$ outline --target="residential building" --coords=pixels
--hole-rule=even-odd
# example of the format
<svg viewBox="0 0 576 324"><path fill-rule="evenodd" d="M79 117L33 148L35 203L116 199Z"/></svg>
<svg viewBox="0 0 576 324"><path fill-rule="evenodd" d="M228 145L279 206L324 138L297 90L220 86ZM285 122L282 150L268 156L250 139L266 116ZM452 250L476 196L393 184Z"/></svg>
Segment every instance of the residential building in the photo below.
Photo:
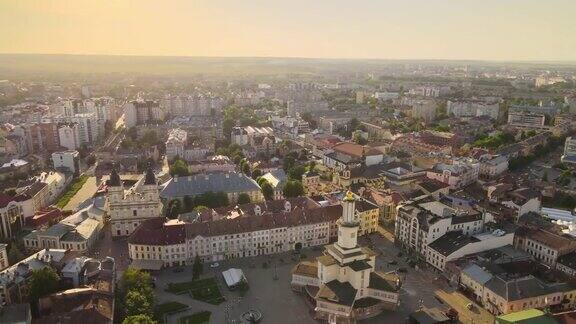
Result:
<svg viewBox="0 0 576 324"><path fill-rule="evenodd" d="M485 154L479 158L479 176L488 179L494 178L499 176L508 170L509 161L508 157L501 155L493 155Z"/></svg>
<svg viewBox="0 0 576 324"><path fill-rule="evenodd" d="M85 261L80 263L81 267L73 270L80 270L78 274L81 280L81 286L74 284L74 288L54 293L40 298L38 305L39 317L35 319L35 322L42 323L61 323L112 324L114 321L115 267L114 259L108 258L101 261L85 258L81 258ZM77 267L72 261L62 269L62 276L65 277L69 269Z"/></svg>
<svg viewBox="0 0 576 324"><path fill-rule="evenodd" d="M489 116L492 120L497 120L499 116L499 103L481 100L474 100L452 101L448 100L446 109L448 116L452 114L456 117L463 118L468 118L484 116Z"/></svg>
<svg viewBox="0 0 576 324"><path fill-rule="evenodd" d="M395 274L376 271L375 263L376 253L369 249L358 245L357 240L360 225L355 214L355 196L349 191L342 202L342 215L338 223L338 241L331 245L326 245L324 255L317 258L315 262L301 262L294 269L292 273L292 286L294 290L301 291L314 300L315 318L333 323L352 322L377 315L385 310L395 310L399 302L399 279Z"/></svg>
<svg viewBox="0 0 576 324"><path fill-rule="evenodd" d="M576 251L571 252L563 255L557 258L556 267L557 270L562 272L571 277L576 277Z"/></svg>
<svg viewBox="0 0 576 324"><path fill-rule="evenodd" d="M132 127L137 125L141 125L156 121L160 121L164 120L165 115L164 110L160 107L159 102L151 100L136 100L125 103L123 107L124 115L124 122L127 127Z"/></svg>
<svg viewBox="0 0 576 324"><path fill-rule="evenodd" d="M549 266L554 269L559 258L576 250L576 241L570 239L548 231L540 228L536 228L522 227L518 232L514 243L515 247L530 253L536 260Z"/></svg>
<svg viewBox="0 0 576 324"><path fill-rule="evenodd" d="M511 110L508 114L508 124L512 126L530 128L544 128L546 119L546 115L526 112L511 112Z"/></svg>
<svg viewBox="0 0 576 324"><path fill-rule="evenodd" d="M31 278L31 271L42 269L50 266L59 268L63 267L69 258L71 258L72 253L65 250L51 249L43 249L12 265L6 269L0 271L0 304L5 305L9 305L28 301L28 285Z"/></svg>
<svg viewBox="0 0 576 324"><path fill-rule="evenodd" d="M54 169L58 170L62 170L66 172L69 172L76 175L80 172L79 157L79 152L74 150L69 150L65 151L56 152L52 153L52 160Z"/></svg>
<svg viewBox="0 0 576 324"><path fill-rule="evenodd" d="M172 129L168 132L168 138L165 144L166 146L166 157L171 160L178 156L182 158L184 157L184 151L187 145L188 139L188 134L185 130L178 128Z"/></svg>
<svg viewBox="0 0 576 324"><path fill-rule="evenodd" d="M426 259L427 263L431 265L439 271L444 272L446 263L452 260L458 259L468 255L490 250L508 245L512 245L514 241L514 232L505 230L498 228L491 227L489 231L471 235L466 235L459 231L452 231L448 232L428 245Z"/></svg>
<svg viewBox="0 0 576 324"><path fill-rule="evenodd" d="M24 217L23 213L22 208L19 203L19 196L13 197L0 193L0 237L4 240L8 240L16 236L22 228L24 224Z"/></svg>
<svg viewBox="0 0 576 324"><path fill-rule="evenodd" d="M448 184L451 189L458 189L468 185L478 180L480 164L476 160L470 159L454 159L452 164L438 163L430 170L426 171L426 177Z"/></svg>
<svg viewBox="0 0 576 324"><path fill-rule="evenodd" d="M160 197L167 201L174 199L178 199L182 200L187 196L193 197L208 192L224 192L228 197L231 204L237 202L239 195L243 193L248 194L252 202L261 202L263 198L260 188L256 182L242 173L234 172L217 172L215 173L197 174L192 176L180 177L176 176L171 179L164 185L164 189L160 192Z"/></svg>
<svg viewBox="0 0 576 324"><path fill-rule="evenodd" d="M58 223L47 228L33 231L23 238L25 248L30 251L37 251L43 249L62 249L84 253L89 252L98 239L104 224L104 210L92 205L65 218Z"/></svg>
<svg viewBox="0 0 576 324"><path fill-rule="evenodd" d="M420 119L426 123L431 123L436 117L436 110L437 106L434 100L419 100L417 101L413 101L411 105L411 117L415 119Z"/></svg>
<svg viewBox="0 0 576 324"><path fill-rule="evenodd" d="M273 199L275 200L284 199L283 192L284 187L288 180L288 178L285 172L282 168L278 168L280 169L273 170L262 175L262 178L267 180L266 181L270 184L274 190L274 194ZM306 186L303 180L303 185L306 189Z"/></svg>
<svg viewBox="0 0 576 324"><path fill-rule="evenodd" d="M46 121L51 121L59 125L62 124L76 124L71 131L70 136L74 137L78 146L87 145L93 145L99 141L104 134L104 126L105 120L100 120L95 113L80 113L72 116L60 115L45 118ZM68 141L67 145L71 146ZM55 133L59 136L58 132Z"/></svg>
<svg viewBox="0 0 576 324"><path fill-rule="evenodd" d="M160 199L158 182L152 169L149 167L146 173L133 185L129 188L125 188L124 184L116 170L117 169L113 169L108 182L108 190L107 195L108 205L107 209L110 216L110 220L112 236L126 236L131 235L138 226L145 220L161 216L163 205Z"/></svg>
<svg viewBox="0 0 576 324"><path fill-rule="evenodd" d="M77 150L81 147L80 132L80 128L79 124L75 123L69 123L65 124L58 124L58 133L60 144L63 147L69 150Z"/></svg>
<svg viewBox="0 0 576 324"><path fill-rule="evenodd" d="M128 240L129 252L133 267L151 269L188 264L192 264L197 255L205 262L210 262L234 258L274 254L325 244L336 236L335 222L341 214L342 210L341 206L333 206L310 208L293 208L290 202L274 201L275 204L284 203L284 208L267 212L262 204L248 204L254 207L251 212L240 212L232 210L214 220L211 212L208 220L189 223L178 220L171 220L166 222L164 218L149 219L136 229Z"/></svg>
<svg viewBox="0 0 576 324"><path fill-rule="evenodd" d="M0 243L0 272L9 266L9 263L7 251L7 244L3 243Z"/></svg>
<svg viewBox="0 0 576 324"><path fill-rule="evenodd" d="M50 172L43 172L39 175L22 182L16 189L16 193L20 196L26 196L31 198L34 212L50 205L55 202L71 180L71 177L66 177L66 175L60 172L48 171Z"/></svg>
<svg viewBox="0 0 576 324"><path fill-rule="evenodd" d="M457 231L462 232L465 236L470 236L484 232L484 224L493 220L493 216L489 214L483 214L475 210L458 210L426 196L422 196L413 201L408 201L398 206L397 211L395 229L395 243L405 249L415 254L424 261L428 255L428 246L448 232Z"/></svg>
<svg viewBox="0 0 576 324"><path fill-rule="evenodd" d="M571 137L567 137L565 141L564 149L563 154L561 157L561 161L564 163L572 164L576 164L576 138Z"/></svg>

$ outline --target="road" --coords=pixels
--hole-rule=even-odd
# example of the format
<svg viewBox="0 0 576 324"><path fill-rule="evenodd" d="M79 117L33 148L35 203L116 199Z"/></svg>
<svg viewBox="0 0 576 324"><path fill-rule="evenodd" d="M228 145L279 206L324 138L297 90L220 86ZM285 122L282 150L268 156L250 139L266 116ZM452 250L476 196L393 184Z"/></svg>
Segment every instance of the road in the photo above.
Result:
<svg viewBox="0 0 576 324"><path fill-rule="evenodd" d="M78 206L82 205L85 201L93 197L97 190L96 177L90 176L79 191L77 192L63 209L64 210L68 210L77 211Z"/></svg>

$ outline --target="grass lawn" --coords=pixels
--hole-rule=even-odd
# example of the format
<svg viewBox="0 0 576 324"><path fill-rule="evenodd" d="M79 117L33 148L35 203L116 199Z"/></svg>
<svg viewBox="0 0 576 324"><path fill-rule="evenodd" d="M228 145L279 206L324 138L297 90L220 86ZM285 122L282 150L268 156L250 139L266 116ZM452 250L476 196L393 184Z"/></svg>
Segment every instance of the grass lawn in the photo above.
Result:
<svg viewBox="0 0 576 324"><path fill-rule="evenodd" d="M184 304L177 302L168 302L166 303L160 304L155 307L155 316L159 321L161 323L163 322L165 315L182 311L188 308L188 306Z"/></svg>
<svg viewBox="0 0 576 324"><path fill-rule="evenodd" d="M82 187L88 179L89 178L87 175L83 175L73 180L71 184L67 187L66 192L58 199L57 204L56 202L57 207L61 209L65 207L72 198Z"/></svg>
<svg viewBox="0 0 576 324"><path fill-rule="evenodd" d="M166 291L176 294L181 294L188 293L195 299L212 304L217 305L223 302L224 299L220 292L219 288L214 278L209 278L205 279L193 281L174 283L170 283Z"/></svg>
<svg viewBox="0 0 576 324"><path fill-rule="evenodd" d="M201 312L195 313L191 315L183 317L180 318L179 323L182 324L202 324L209 323L209 321L211 316L211 312L207 311L203 311Z"/></svg>

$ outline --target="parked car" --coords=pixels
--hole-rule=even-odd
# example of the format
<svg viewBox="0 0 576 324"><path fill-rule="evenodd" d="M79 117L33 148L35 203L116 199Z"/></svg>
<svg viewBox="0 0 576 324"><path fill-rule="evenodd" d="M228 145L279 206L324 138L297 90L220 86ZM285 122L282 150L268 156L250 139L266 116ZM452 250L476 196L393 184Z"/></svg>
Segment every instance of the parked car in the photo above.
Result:
<svg viewBox="0 0 576 324"><path fill-rule="evenodd" d="M475 306L471 303L468 303L466 306L467 309L472 310L474 307Z"/></svg>
<svg viewBox="0 0 576 324"><path fill-rule="evenodd" d="M458 319L459 314L458 313L454 308L449 308L445 313L445 315L449 318L454 321L457 321Z"/></svg>
<svg viewBox="0 0 576 324"><path fill-rule="evenodd" d="M210 268L215 268L219 267L219 263L217 262L213 263L210 265Z"/></svg>

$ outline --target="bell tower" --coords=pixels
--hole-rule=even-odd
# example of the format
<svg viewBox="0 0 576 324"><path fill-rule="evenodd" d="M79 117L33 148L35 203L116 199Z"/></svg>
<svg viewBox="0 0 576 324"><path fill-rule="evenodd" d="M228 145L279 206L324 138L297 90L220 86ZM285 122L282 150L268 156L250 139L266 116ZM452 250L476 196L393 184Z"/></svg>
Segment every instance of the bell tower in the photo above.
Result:
<svg viewBox="0 0 576 324"><path fill-rule="evenodd" d="M355 203L356 199L352 192L348 191L342 201L343 213L338 225L338 240L337 244L340 248L345 249L353 249L357 247L357 236L359 227L359 223L355 216Z"/></svg>

